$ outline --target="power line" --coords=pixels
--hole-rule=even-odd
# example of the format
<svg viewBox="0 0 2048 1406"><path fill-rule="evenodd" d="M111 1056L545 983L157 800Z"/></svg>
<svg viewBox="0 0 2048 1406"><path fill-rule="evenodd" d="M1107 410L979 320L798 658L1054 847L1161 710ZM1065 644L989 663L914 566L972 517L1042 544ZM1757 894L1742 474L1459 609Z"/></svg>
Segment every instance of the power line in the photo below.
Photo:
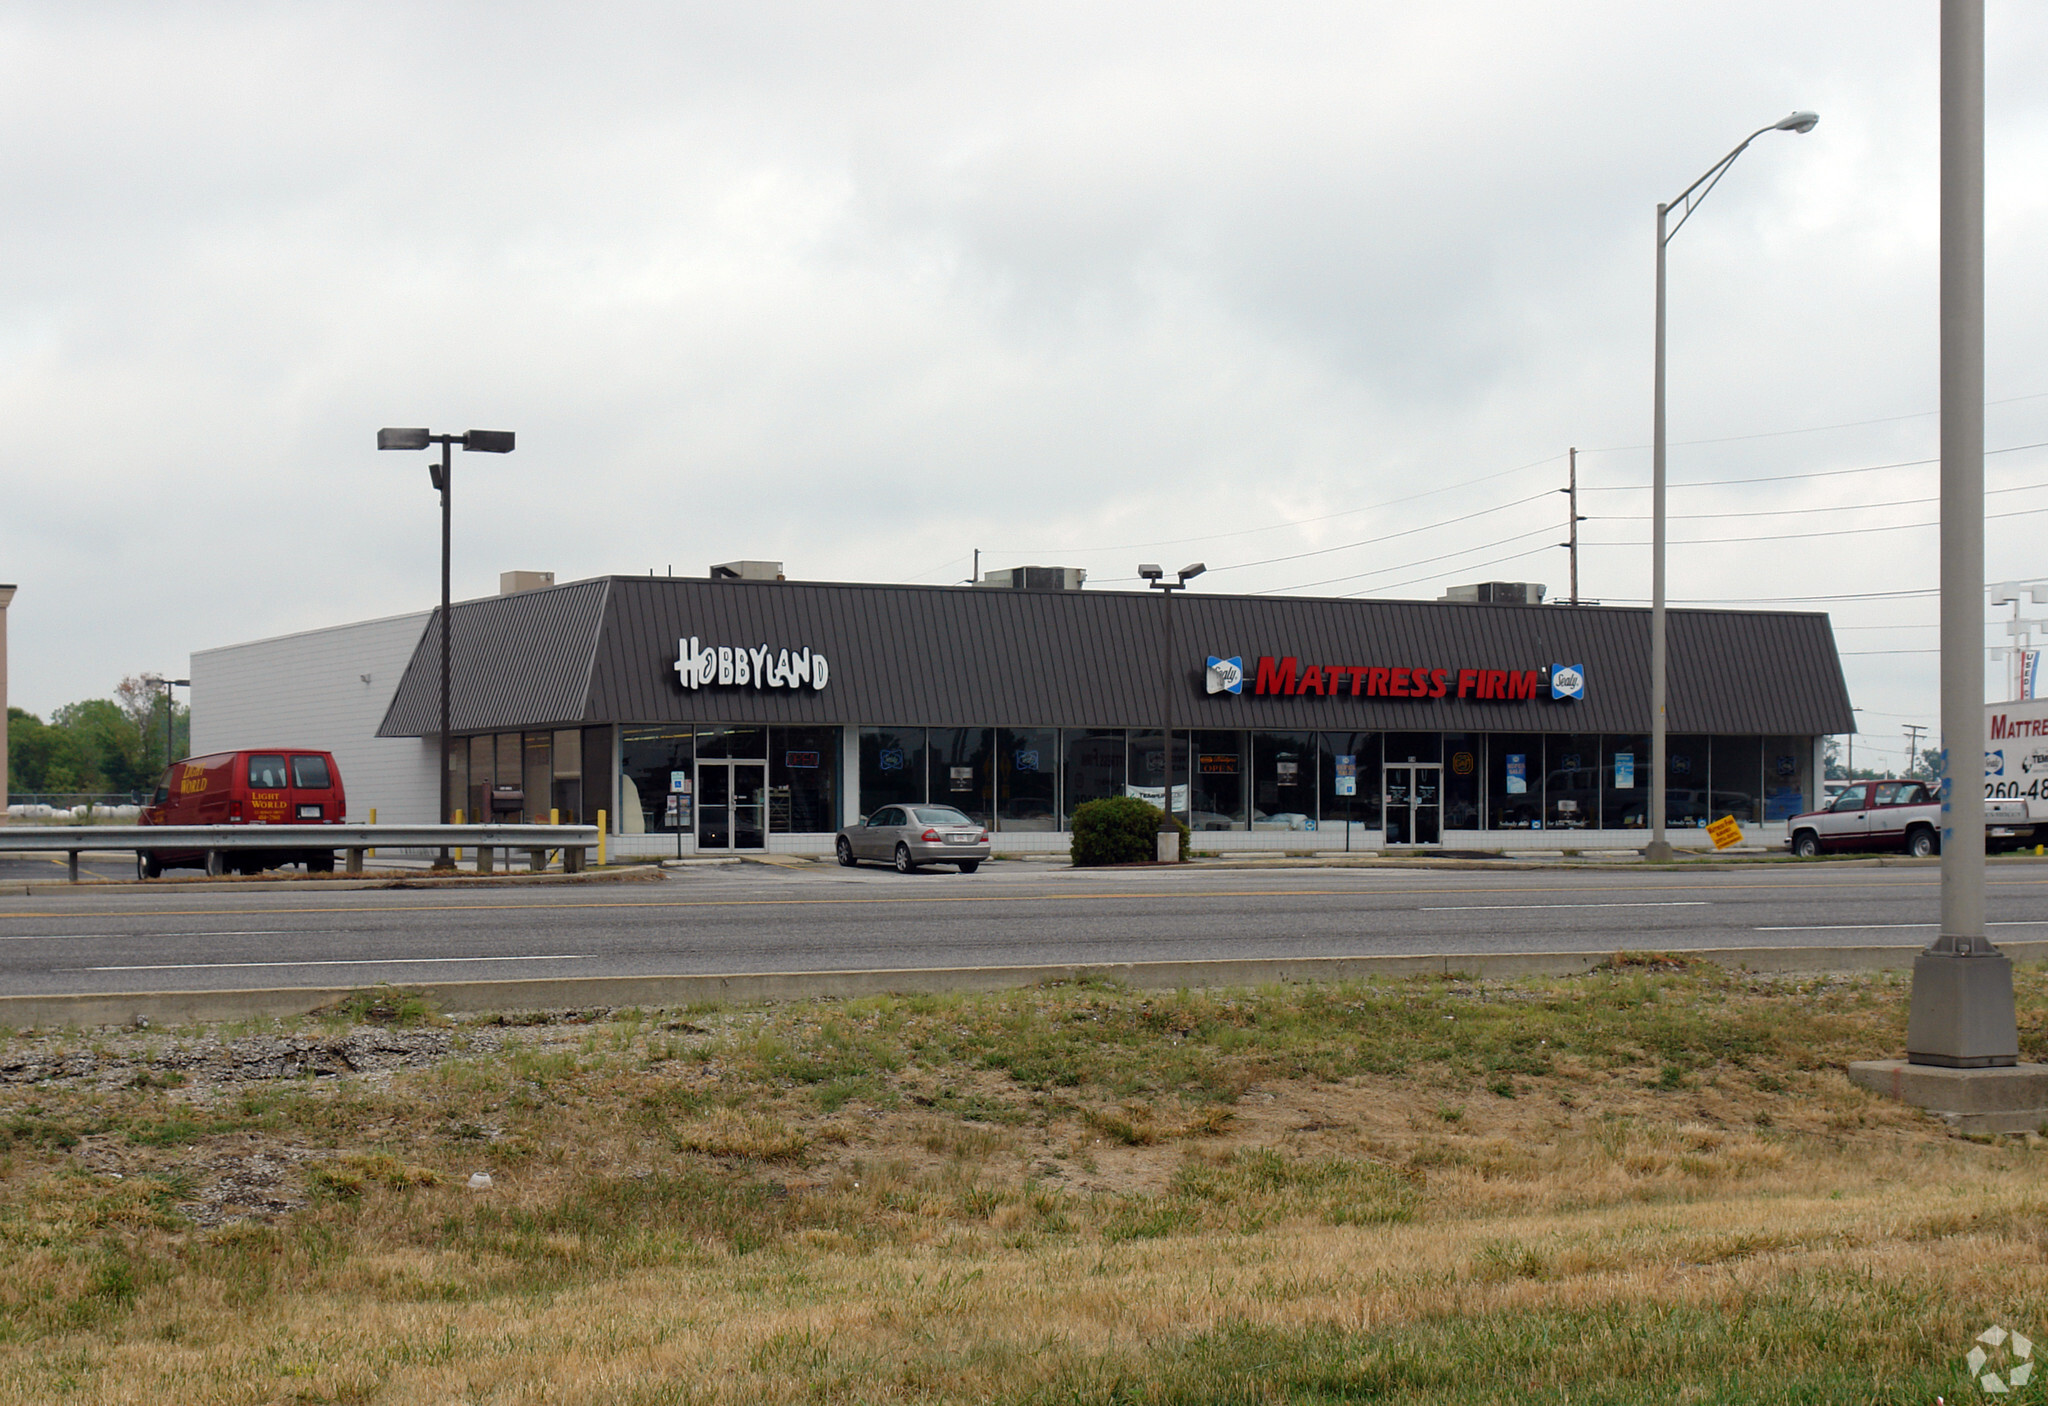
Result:
<svg viewBox="0 0 2048 1406"><path fill-rule="evenodd" d="M1547 535L1555 531L1554 526L1544 526L1475 546L1387 567L1261 592L1255 594L1276 594L1357 580L1367 576L1388 574L1486 550L1526 539L1535 535ZM1548 550L1548 545L1534 550Z"/></svg>
<svg viewBox="0 0 2048 1406"><path fill-rule="evenodd" d="M1672 488L1736 486L1849 475L1910 467L1921 467L1940 463L1938 456L1907 461L1901 461L1831 470L1767 475L1753 478L1688 480L1668 484ZM1648 491L1653 485L1647 484L1585 485L1581 491L1600 492ZM1984 450L1986 457L2048 447L2047 441Z"/></svg>
<svg viewBox="0 0 2048 1406"><path fill-rule="evenodd" d="M1835 424L1686 441L1667 441L1667 447L1717 444L1822 432L1933 417L1939 414L1938 410L1925 411ZM2048 391L1983 402L1987 407L2016 403L2048 397ZM1609 453L1639 451L1652 448L1648 443L1592 449L1582 449L1580 453Z"/></svg>
<svg viewBox="0 0 2048 1406"><path fill-rule="evenodd" d="M1680 546L1794 540L1868 534L1940 526L1939 521L1779 534L1752 535L1678 541L1668 544L1674 547ZM1986 522L2034 515L2048 511L2048 505L2040 508L2018 510L2007 513L1985 515ZM1589 542L1581 545L1599 547L1641 547L1653 545L1648 542Z"/></svg>
<svg viewBox="0 0 2048 1406"><path fill-rule="evenodd" d="M1546 490L1519 500L1379 537L1272 558L1226 566L1207 568L1211 574L1303 559L1385 542L1455 524L1554 496L1554 490Z"/></svg>
<svg viewBox="0 0 2048 1406"><path fill-rule="evenodd" d="M1894 507L1927 505L1941 501L1937 496L1900 500L1882 500L1860 503L1807 508L1745 511L1721 513L1667 514L1667 521L1678 521L1836 513ZM1985 497L2035 490L2048 486L2048 482L1985 490ZM1651 521L1650 514L1604 514L1593 517L1592 521Z"/></svg>

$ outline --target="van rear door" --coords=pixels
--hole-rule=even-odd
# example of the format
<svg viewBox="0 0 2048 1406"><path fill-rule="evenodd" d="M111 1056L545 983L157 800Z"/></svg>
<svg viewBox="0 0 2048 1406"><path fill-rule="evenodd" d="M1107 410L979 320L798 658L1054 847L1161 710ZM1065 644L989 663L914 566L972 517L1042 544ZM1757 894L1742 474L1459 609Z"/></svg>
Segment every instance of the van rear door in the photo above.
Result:
<svg viewBox="0 0 2048 1406"><path fill-rule="evenodd" d="M326 756L319 754L294 754L289 758L291 787L291 823L306 824L337 822L342 819L342 807L332 765Z"/></svg>

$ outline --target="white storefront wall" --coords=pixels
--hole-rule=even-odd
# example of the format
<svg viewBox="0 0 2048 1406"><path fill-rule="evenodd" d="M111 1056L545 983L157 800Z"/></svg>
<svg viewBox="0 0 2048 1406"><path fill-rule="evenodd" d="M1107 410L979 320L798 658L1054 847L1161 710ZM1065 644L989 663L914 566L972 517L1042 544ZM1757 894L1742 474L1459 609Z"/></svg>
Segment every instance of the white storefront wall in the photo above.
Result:
<svg viewBox="0 0 2048 1406"><path fill-rule="evenodd" d="M375 736L432 613L419 612L195 652L190 662L193 755L257 747L303 747L333 752L347 797L349 819L366 821L373 808L381 822L432 823L439 800L433 738L379 738Z"/></svg>

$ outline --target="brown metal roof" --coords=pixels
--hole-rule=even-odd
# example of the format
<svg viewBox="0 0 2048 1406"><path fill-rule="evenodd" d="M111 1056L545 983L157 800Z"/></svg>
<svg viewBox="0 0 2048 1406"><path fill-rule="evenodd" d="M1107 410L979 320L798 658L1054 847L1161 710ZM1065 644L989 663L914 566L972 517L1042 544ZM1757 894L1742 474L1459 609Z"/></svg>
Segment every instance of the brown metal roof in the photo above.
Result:
<svg viewBox="0 0 2048 1406"><path fill-rule="evenodd" d="M1646 609L1182 594L1168 604L1155 593L611 577L456 605L451 726L458 732L589 723L683 721L1156 727L1171 658L1175 726L1285 729L1648 732L1649 613ZM1670 612L1670 731L1690 733L1810 735L1847 732L1853 722L1829 620L1821 613L1675 610ZM1242 657L1249 675L1262 655L1295 656L1302 664L1447 669L1473 668L1527 670L1562 664L1585 666L1584 702L1400 699L1339 696L1255 696L1249 676L1242 695L1206 693L1203 668L1209 655ZM827 689L682 688L675 671L678 639L694 634L707 645L810 647L831 661ZM430 622L379 735L428 736L438 724L438 635ZM1163 641L1171 610L1171 656Z"/></svg>

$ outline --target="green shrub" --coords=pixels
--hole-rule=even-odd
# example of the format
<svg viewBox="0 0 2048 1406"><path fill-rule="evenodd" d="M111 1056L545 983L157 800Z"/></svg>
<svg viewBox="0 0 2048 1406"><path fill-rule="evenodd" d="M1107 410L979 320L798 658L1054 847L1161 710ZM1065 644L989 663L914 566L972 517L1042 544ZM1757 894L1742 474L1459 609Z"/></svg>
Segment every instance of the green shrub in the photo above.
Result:
<svg viewBox="0 0 2048 1406"><path fill-rule="evenodd" d="M1077 808L1072 818L1071 859L1076 867L1149 862L1156 859L1161 810L1137 798L1125 796L1086 802ZM1179 838L1178 859L1187 860L1189 836L1186 825L1175 819Z"/></svg>

